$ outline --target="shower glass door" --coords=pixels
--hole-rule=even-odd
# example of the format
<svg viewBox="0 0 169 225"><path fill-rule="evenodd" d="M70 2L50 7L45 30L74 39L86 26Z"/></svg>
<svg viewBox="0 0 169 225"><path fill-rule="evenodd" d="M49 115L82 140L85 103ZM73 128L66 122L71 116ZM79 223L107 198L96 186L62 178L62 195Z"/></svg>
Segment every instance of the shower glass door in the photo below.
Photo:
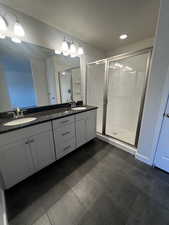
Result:
<svg viewBox="0 0 169 225"><path fill-rule="evenodd" d="M108 66L107 94L107 98L106 131L106 135L110 136L124 142L132 145L136 145L139 128L139 121L141 118L146 84L147 74L147 68L148 68L150 52L132 56L126 57L120 60L110 60Z"/></svg>
<svg viewBox="0 0 169 225"><path fill-rule="evenodd" d="M87 104L89 105L96 106L98 107L97 114L97 132L102 133L103 121L103 104L104 92L105 74L105 61L100 61L90 64L88 64L87 71Z"/></svg>

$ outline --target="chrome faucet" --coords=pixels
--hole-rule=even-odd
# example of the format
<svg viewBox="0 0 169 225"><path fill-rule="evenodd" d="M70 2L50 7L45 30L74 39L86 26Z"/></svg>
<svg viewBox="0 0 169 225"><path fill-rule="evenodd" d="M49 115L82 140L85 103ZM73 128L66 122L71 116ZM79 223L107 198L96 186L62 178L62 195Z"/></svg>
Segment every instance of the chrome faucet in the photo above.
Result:
<svg viewBox="0 0 169 225"><path fill-rule="evenodd" d="M13 117L14 118L16 119L24 116L23 114L23 110L22 110L18 107L17 106L16 111L12 111L8 112L9 116L11 114Z"/></svg>
<svg viewBox="0 0 169 225"><path fill-rule="evenodd" d="M73 101L71 103L71 108L76 107L76 103L77 102Z"/></svg>

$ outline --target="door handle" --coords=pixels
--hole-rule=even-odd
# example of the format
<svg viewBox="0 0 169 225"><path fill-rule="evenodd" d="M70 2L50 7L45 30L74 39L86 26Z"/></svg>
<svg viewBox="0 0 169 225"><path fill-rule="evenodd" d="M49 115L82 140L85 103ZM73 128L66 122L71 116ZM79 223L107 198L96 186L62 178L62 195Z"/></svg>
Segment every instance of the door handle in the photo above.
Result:
<svg viewBox="0 0 169 225"><path fill-rule="evenodd" d="M168 118L169 118L169 113L163 115Z"/></svg>

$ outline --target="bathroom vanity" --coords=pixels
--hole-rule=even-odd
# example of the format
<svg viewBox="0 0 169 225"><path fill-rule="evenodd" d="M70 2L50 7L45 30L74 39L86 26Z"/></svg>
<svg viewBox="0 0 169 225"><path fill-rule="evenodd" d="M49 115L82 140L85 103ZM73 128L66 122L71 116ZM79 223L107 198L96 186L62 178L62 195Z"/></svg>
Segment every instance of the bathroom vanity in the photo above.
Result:
<svg viewBox="0 0 169 225"><path fill-rule="evenodd" d="M49 165L91 140L96 137L96 107L86 106L86 108L82 110L71 110L73 109L59 111L54 109L32 114L37 119L29 123L13 126L4 126L1 120L0 129L0 170L4 184L4 189L8 189L26 178Z"/></svg>

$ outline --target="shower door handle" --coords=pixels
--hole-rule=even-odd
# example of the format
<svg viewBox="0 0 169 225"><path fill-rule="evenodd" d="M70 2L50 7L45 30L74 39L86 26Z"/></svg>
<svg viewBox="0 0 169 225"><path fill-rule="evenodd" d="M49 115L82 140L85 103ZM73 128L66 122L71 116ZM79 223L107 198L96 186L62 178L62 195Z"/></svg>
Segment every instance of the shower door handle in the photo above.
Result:
<svg viewBox="0 0 169 225"><path fill-rule="evenodd" d="M169 118L169 113L163 115L168 118Z"/></svg>

